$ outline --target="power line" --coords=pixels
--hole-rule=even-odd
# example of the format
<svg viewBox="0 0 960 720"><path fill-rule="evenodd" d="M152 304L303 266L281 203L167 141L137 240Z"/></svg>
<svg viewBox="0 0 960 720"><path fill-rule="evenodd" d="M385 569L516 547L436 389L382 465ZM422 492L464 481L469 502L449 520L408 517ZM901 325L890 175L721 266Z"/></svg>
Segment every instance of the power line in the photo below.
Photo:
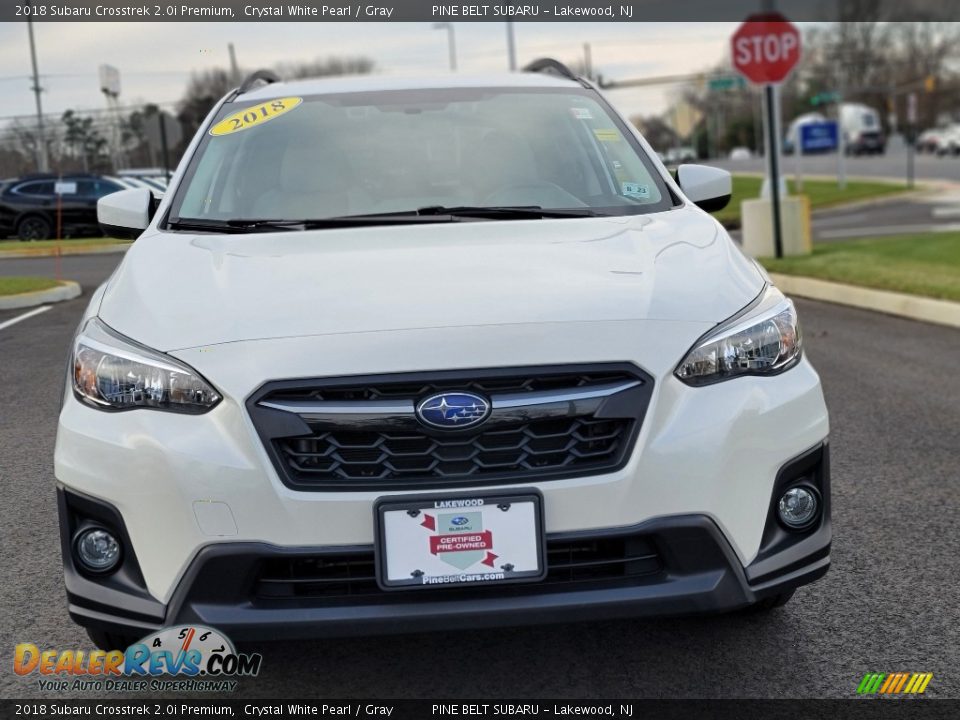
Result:
<svg viewBox="0 0 960 720"><path fill-rule="evenodd" d="M123 112L132 112L144 109L146 106L151 105L161 108L175 108L179 101L166 101L162 102L143 103L136 105L119 106L117 109ZM80 116L97 115L104 115L113 112L110 108L95 108L86 110L74 110L74 113ZM0 116L0 121L7 120L11 121L34 118L36 116L30 115L20 114L18 115L12 115ZM63 113L48 113L43 114L44 119L51 119L57 121L61 119Z"/></svg>

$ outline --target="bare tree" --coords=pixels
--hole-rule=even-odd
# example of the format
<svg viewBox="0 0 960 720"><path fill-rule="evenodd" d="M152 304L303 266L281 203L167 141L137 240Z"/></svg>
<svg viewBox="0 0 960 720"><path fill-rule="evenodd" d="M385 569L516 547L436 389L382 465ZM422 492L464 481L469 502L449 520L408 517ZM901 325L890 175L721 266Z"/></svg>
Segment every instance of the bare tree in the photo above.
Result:
<svg viewBox="0 0 960 720"><path fill-rule="evenodd" d="M663 118L656 116L637 116L631 118L631 122L639 129L649 143L658 151L663 152L669 148L676 144L677 139L673 129L670 126Z"/></svg>
<svg viewBox="0 0 960 720"><path fill-rule="evenodd" d="M224 69L216 68L193 74L185 93L178 106L178 117L184 129L184 143L188 142L216 102L234 86L229 72ZM368 58L359 56L344 58L333 57L308 61L279 63L274 68L279 76L290 79L371 73L375 68L375 62Z"/></svg>
<svg viewBox="0 0 960 720"><path fill-rule="evenodd" d="M63 141L66 152L61 155L58 165L62 170L65 161L70 158L79 159L79 164L85 172L90 170L107 148L107 141L94 126L93 117L80 117L72 110L68 110L63 113L61 120L64 129L63 134Z"/></svg>
<svg viewBox="0 0 960 720"><path fill-rule="evenodd" d="M216 68L192 75L183 97L179 103L177 116L184 129L184 143L190 142L188 138L192 137L216 102L233 87L229 73L226 69Z"/></svg>
<svg viewBox="0 0 960 720"><path fill-rule="evenodd" d="M373 60L366 57L359 56L350 58L344 58L332 57L324 59L316 59L312 61L280 63L273 68L280 76L289 79L365 74L373 72L375 65Z"/></svg>

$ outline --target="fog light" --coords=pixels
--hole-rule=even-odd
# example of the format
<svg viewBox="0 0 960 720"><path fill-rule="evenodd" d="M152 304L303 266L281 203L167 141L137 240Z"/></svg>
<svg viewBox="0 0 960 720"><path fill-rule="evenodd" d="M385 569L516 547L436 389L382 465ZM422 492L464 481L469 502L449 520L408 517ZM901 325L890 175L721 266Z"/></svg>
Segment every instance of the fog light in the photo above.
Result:
<svg viewBox="0 0 960 720"><path fill-rule="evenodd" d="M76 553L81 563L89 570L95 572L103 572L113 569L120 559L120 545L116 538L109 532L101 528L94 528L83 531L76 540Z"/></svg>
<svg viewBox="0 0 960 720"><path fill-rule="evenodd" d="M780 499L778 508L781 521L791 529L801 529L811 524L817 516L819 509L819 503L816 493L811 489L801 486L796 486L787 490Z"/></svg>

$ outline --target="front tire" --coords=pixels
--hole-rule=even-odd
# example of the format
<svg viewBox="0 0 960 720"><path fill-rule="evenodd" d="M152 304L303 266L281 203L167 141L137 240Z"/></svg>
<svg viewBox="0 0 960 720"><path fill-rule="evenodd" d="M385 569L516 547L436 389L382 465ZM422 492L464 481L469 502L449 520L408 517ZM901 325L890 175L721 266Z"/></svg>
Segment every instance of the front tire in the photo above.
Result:
<svg viewBox="0 0 960 720"><path fill-rule="evenodd" d="M25 241L46 240L50 238L53 229L51 223L44 217L40 215L29 215L19 220L17 224L17 233L20 240Z"/></svg>

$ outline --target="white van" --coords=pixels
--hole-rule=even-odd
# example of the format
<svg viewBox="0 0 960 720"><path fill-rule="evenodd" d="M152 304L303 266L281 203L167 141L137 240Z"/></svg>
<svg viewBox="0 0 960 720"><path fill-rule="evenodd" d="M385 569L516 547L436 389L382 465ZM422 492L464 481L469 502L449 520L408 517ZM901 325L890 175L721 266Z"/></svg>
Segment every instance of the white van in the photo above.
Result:
<svg viewBox="0 0 960 720"><path fill-rule="evenodd" d="M844 134L846 153L856 155L865 154L883 154L885 149L885 140L879 114L876 110L866 105L855 103L841 103L839 112L841 129Z"/></svg>

